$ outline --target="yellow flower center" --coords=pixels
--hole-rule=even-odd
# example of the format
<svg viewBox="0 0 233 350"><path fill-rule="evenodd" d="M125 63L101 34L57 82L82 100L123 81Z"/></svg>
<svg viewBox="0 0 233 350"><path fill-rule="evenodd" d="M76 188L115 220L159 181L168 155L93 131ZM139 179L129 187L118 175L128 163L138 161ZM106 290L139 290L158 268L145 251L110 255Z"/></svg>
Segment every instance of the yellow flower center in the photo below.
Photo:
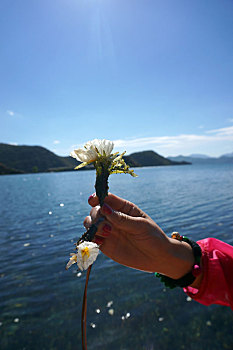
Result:
<svg viewBox="0 0 233 350"><path fill-rule="evenodd" d="M86 247L81 251L82 256L83 260L85 257L89 258L90 254L89 249L90 248Z"/></svg>

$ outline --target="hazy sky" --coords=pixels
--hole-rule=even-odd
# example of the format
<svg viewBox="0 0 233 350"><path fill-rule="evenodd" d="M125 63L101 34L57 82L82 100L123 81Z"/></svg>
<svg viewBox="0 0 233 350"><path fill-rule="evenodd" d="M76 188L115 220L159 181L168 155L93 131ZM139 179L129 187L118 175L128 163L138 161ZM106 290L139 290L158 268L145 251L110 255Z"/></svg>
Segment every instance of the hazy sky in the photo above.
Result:
<svg viewBox="0 0 233 350"><path fill-rule="evenodd" d="M127 150L129 154L134 151L152 149L165 156L181 154L200 153L216 156L233 151L233 0L38 0L24 0L18 1L0 0L0 142L44 146L60 155L66 155L74 148L94 138L106 138L116 141L115 151Z"/></svg>

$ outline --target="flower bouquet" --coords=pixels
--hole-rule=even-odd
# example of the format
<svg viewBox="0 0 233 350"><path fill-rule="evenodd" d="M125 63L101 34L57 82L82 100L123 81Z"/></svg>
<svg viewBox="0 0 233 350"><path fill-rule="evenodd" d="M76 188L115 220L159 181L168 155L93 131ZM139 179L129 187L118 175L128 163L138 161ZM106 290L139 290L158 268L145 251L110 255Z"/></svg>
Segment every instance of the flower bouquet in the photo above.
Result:
<svg viewBox="0 0 233 350"><path fill-rule="evenodd" d="M100 206L103 206L105 197L108 195L108 179L111 174L122 173L127 173L134 177L137 176L124 161L123 157L125 153L119 154L119 152L113 153L112 152L114 145L112 141L95 139L93 141L89 141L84 145L84 149L77 149L71 152L71 156L83 162L74 169L79 169L93 163L96 170L96 179L95 188L97 197L98 197ZM86 281L83 299L82 316L82 346L83 350L87 349L86 328L87 289L87 287L91 268L99 253L99 245L93 242L94 237L100 223L105 218L101 218L89 228L76 243L76 253L71 253L71 257L65 268L67 269L72 265L76 263L81 271L88 269L86 277Z"/></svg>

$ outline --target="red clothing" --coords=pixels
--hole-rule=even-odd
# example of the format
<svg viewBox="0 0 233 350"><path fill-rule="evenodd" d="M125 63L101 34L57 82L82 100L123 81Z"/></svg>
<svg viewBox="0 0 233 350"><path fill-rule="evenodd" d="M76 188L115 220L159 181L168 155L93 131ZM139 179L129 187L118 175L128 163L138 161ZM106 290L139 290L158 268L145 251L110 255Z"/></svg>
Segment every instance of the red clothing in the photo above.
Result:
<svg viewBox="0 0 233 350"><path fill-rule="evenodd" d="M203 274L203 278L199 290L189 287L184 288L184 290L191 298L204 305L217 304L229 306L233 309L233 247L217 239L211 238L207 238L197 242L202 250Z"/></svg>

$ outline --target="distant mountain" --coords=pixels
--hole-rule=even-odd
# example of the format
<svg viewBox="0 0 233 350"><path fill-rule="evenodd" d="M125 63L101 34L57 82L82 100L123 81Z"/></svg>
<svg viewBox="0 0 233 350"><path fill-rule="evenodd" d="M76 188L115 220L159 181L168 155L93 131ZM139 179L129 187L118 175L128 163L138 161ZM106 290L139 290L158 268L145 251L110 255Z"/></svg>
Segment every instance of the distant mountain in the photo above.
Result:
<svg viewBox="0 0 233 350"><path fill-rule="evenodd" d="M40 146L18 146L0 143L0 174L32 173L37 172L62 171L71 171L81 162L77 162L73 157L61 157L46 149ZM182 161L180 162L170 160L161 156L153 151L146 151L142 152L139 152L123 157L129 166L136 167L166 165L177 165L188 164ZM89 169L93 168L92 164Z"/></svg>
<svg viewBox="0 0 233 350"><path fill-rule="evenodd" d="M192 154L188 156L192 158L197 158L206 159L211 158L209 156L202 154Z"/></svg>
<svg viewBox="0 0 233 350"><path fill-rule="evenodd" d="M71 157L61 157L46 149L40 146L25 146L27 145L18 146L0 143L0 175L9 174L31 173L35 172L66 171L71 171L80 163ZM181 155L173 157L168 157L166 158L151 150L148 151L136 152L124 157L126 163L133 167L161 166L172 165L195 164L210 164L229 163L233 163L233 153L226 154L216 158L201 154L192 154L189 156L183 156ZM93 169L93 165L91 165L84 169Z"/></svg>
<svg viewBox="0 0 233 350"><path fill-rule="evenodd" d="M193 164L212 164L229 163L233 163L233 157L229 157L223 156L217 158L211 157L196 157L186 156L178 155L180 156L169 157L170 160L175 161L183 161L190 162Z"/></svg>
<svg viewBox="0 0 233 350"><path fill-rule="evenodd" d="M233 152L231 153L225 154L220 157L232 158L233 156Z"/></svg>
<svg viewBox="0 0 233 350"><path fill-rule="evenodd" d="M191 164L186 162L180 161L175 161L165 158L157 153L151 150L147 151L138 152L131 154L125 158L126 161L130 166L132 162L134 162L134 166L139 166L143 167L150 166L159 166L164 165L162 166L169 165L176 165Z"/></svg>
<svg viewBox="0 0 233 350"><path fill-rule="evenodd" d="M70 157L61 157L56 155L52 152L42 147L38 146L19 146L11 145L0 143L0 162L5 168L12 169L17 172L22 173L44 172L56 169L65 170L70 170L74 168L78 164L76 160Z"/></svg>

